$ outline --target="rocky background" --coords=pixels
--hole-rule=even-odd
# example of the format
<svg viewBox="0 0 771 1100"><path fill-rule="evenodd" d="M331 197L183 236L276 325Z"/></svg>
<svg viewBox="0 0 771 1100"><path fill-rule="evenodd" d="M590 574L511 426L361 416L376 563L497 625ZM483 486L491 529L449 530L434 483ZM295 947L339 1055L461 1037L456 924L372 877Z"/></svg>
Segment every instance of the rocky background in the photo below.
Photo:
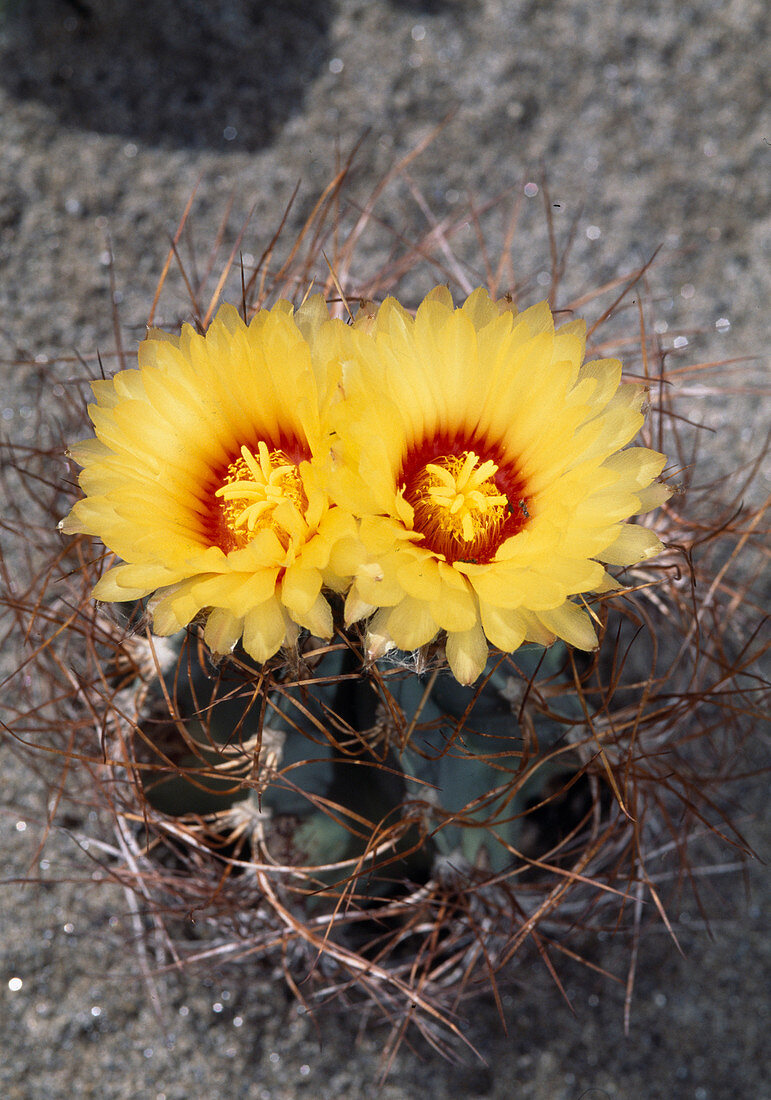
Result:
<svg viewBox="0 0 771 1100"><path fill-rule="evenodd" d="M446 125L376 209L381 222L359 254L363 279L396 234L412 237L428 227L416 193L438 220L453 214L471 194L477 206L503 195L525 195L524 229L514 249L515 269L539 286L549 268L539 191L529 198L545 167L557 232L578 216L576 241L565 292L630 271L662 246L654 280L659 332L683 361L755 357L720 375L725 396L695 393L693 417L709 426L709 474L728 469L758 450L766 408L740 389L763 381L769 280L767 261L771 129L767 112L768 7L760 0L657 0L634 6L619 0L328 0L270 3L257 0L7 0L0 8L0 396L2 431L23 444L35 439L41 380L54 357L113 348L109 248L126 347L136 346L175 226L195 186L194 237L205 254L231 197L235 205L225 244L253 206L247 249L259 256L300 181L288 228L297 227L343 155L364 135L353 178L352 198L362 203L380 178L445 119ZM115 934L126 927L126 897L116 889L68 881L84 857L64 832L51 835L41 863L37 850L45 797L33 774L2 746L0 940L0 1088L9 1100L81 1097L161 1100L354 1098L375 1093L385 1031L354 1016L303 1016L278 982L250 962L239 974L164 978L161 1027L138 974L134 945ZM739 1100L763 1097L763 1054L768 1032L761 882L729 876L706 886L711 931L686 900L675 914L682 956L662 927L643 941L629 1037L623 1030L623 989L580 966L561 971L571 1008L537 960L520 966L505 1000L506 1032L490 999L464 1005L469 1037L483 1058L452 1068L423 1046L402 1046L380 1095L386 1100L420 1097L532 1098L536 1100ZM457 245L484 276L472 228ZM43 414L59 417L61 384L50 385ZM6 638L0 660L7 673L18 654ZM414 278L417 291L442 277L429 269ZM747 835L762 850L763 828L748 819ZM29 873L51 880L43 889L19 884ZM597 959L621 966L614 947Z"/></svg>

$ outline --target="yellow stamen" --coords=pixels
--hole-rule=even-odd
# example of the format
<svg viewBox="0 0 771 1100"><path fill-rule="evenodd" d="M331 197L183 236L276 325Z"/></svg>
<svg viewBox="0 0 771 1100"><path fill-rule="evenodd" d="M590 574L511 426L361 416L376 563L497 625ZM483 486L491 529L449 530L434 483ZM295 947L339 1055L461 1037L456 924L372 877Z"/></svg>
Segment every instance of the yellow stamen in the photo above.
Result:
<svg viewBox="0 0 771 1100"><path fill-rule="evenodd" d="M494 482L498 467L492 460L481 461L476 453L469 451L461 454L444 456L425 466L408 490L407 496L415 511L415 528L423 533L427 545L439 550L450 560L474 560L480 552L488 551L507 519L509 501Z"/></svg>
<svg viewBox="0 0 771 1100"><path fill-rule="evenodd" d="M241 446L241 456L229 466L222 486L216 491L215 496L222 499L222 512L224 520L234 537L241 543L248 542L259 529L271 527L285 546L291 538L298 537L304 525L304 515L308 504L298 466L281 450L269 451L265 442L259 441L257 457L245 446Z"/></svg>

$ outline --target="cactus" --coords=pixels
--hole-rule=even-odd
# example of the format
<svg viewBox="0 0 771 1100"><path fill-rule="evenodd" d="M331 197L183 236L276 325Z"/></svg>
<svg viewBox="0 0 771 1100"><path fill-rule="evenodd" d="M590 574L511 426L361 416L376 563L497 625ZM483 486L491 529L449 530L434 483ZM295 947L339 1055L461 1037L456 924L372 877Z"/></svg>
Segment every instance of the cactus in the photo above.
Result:
<svg viewBox="0 0 771 1100"><path fill-rule="evenodd" d="M266 630L195 594L198 578L138 563L105 572L85 508L41 472L56 461L56 448L14 457L25 491L11 496L20 511L32 500L41 510L41 542L24 591L5 602L27 631L46 635L19 671L35 668L34 699L19 705L13 726L25 750L62 754L83 785L76 793L110 815L121 855L104 860L108 873L143 895L152 923L188 962L234 961L255 952L280 962L292 990L307 1002L355 998L389 1016L397 1043L409 1022L445 1052L459 1002L473 991L498 989L518 951L534 947L553 971L560 951L578 955L591 930L615 926L633 940L640 932L642 902L666 920L663 892L671 854L688 874L687 843L698 828L711 828L737 753L762 712L749 591L726 586L725 547L734 539L751 555L759 517L748 510L722 515L711 498L707 519L699 518L699 494L666 505L667 492L644 498L642 511L661 505L644 526L634 526L635 551L608 557L624 567L616 585L588 581L568 617L582 622L574 636L554 611L529 612L522 642L470 659L465 630L439 624L414 650L400 648L393 601L378 610L370 599L373 553L343 516L330 536L323 578L301 609L286 585L271 596L283 617L273 650ZM253 443L227 470L225 499L248 501L232 512L234 547L250 516L280 515L285 551L301 492L311 499L311 472L299 489L284 449L262 453ZM525 530L538 504L483 485L494 463L468 449L453 478L479 475L474 507ZM287 308L275 306L292 282L307 289L313 254L271 288L244 277L244 313L288 340ZM300 314L303 341L359 340L365 349L380 315L371 301L373 282L352 326L322 318L318 302ZM670 397L662 397L642 438L676 437ZM64 548L52 543L50 517L70 511ZM197 938L179 939L173 920L197 913ZM424 481L414 500L444 501L440 482ZM228 312L215 332L246 332L246 325ZM329 516L346 509L345 487L324 506ZM511 302L491 288L503 327ZM458 558L471 587L480 562ZM638 477L641 497L655 486L656 471ZM725 821L720 826L741 850L741 836ZM341 274L349 262L345 243L336 262ZM343 438L342 419L324 440ZM302 534L297 561L315 536ZM87 465L93 444L75 453ZM284 495L271 498L260 476ZM582 643L597 628L598 647ZM183 620L180 592L191 601ZM642 337L649 368L655 355ZM171 638L153 636L151 621ZM213 315L195 303L197 317Z"/></svg>

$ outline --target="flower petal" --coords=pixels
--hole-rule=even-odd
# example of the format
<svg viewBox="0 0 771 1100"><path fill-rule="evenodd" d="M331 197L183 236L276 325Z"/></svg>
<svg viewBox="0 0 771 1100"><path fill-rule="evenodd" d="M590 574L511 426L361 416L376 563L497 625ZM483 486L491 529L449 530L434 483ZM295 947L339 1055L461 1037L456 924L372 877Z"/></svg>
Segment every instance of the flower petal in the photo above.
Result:
<svg viewBox="0 0 771 1100"><path fill-rule="evenodd" d="M398 648L408 651L414 650L431 641L437 634L439 627L433 616L429 605L425 602L407 596L391 611L387 621L388 630L393 641Z"/></svg>
<svg viewBox="0 0 771 1100"><path fill-rule="evenodd" d="M433 618L439 627L448 631L464 631L470 629L478 620L479 615L477 603L472 592L469 587L459 588L444 584L438 598L429 602L430 610Z"/></svg>
<svg viewBox="0 0 771 1100"><path fill-rule="evenodd" d="M274 597L248 612L244 617L243 644L245 651L258 662L263 663L276 653L284 641L287 631L285 619L279 600Z"/></svg>
<svg viewBox="0 0 771 1100"><path fill-rule="evenodd" d="M547 629L575 647L584 650L591 650L597 647L597 637L589 615L573 603L567 601L556 609L538 612L537 617Z"/></svg>
<svg viewBox="0 0 771 1100"><path fill-rule="evenodd" d="M281 587L281 596L282 600L296 618L305 614L314 606L320 591L322 578L318 569L304 567L301 563L296 563L286 570Z"/></svg>
<svg viewBox="0 0 771 1100"><path fill-rule="evenodd" d="M661 542L653 532L647 528L634 524L625 524L620 527L617 538L597 556L601 560L612 565L624 566L646 559L660 553L663 547Z"/></svg>
<svg viewBox="0 0 771 1100"><path fill-rule="evenodd" d="M330 639L334 631L332 611L326 598L322 595L318 595L312 606L301 614L297 612L290 612L294 620L301 626L307 629L312 634L320 638Z"/></svg>
<svg viewBox="0 0 771 1100"><path fill-rule="evenodd" d="M527 633L527 619L520 611L503 609L493 604L480 602L481 621L486 635L490 642L499 649L505 652L511 652L517 649L524 641Z"/></svg>
<svg viewBox="0 0 771 1100"><path fill-rule="evenodd" d="M214 608L210 614L205 627L204 636L205 642L214 653L224 654L232 651L241 637L243 629L243 618L237 616L226 610L219 608Z"/></svg>
<svg viewBox="0 0 771 1100"><path fill-rule="evenodd" d="M448 662L455 678L463 685L470 685L483 673L487 659L489 649L481 625L477 624L467 631L449 633L446 642L446 651Z"/></svg>

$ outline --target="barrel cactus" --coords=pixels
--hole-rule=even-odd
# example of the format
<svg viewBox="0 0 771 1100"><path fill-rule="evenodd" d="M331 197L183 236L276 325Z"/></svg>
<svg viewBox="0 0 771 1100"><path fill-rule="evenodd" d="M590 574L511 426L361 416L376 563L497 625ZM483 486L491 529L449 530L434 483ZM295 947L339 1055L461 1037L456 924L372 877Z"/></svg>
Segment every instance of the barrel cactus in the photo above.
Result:
<svg viewBox="0 0 771 1100"><path fill-rule="evenodd" d="M36 576L44 596L30 589L28 615L61 623L56 642L36 654L60 703L66 675L71 758L90 774L93 798L111 813L123 862L109 873L134 886L180 959L224 962L255 953L280 964L292 989L307 1003L349 997L386 1012L398 1041L410 1021L443 1050L461 1000L475 991L496 991L519 951L533 946L553 969L553 955L580 953L588 931L613 926L638 934L642 902L666 919L659 888L663 853L685 853L684 839L705 814L698 798L726 776L713 766L756 719L754 695L741 708L726 705L726 686L739 687L746 660L733 654L710 546L735 527L671 505L661 444L670 412L665 394L646 423L649 390L614 358L587 356L585 324L541 302L521 310L494 286L455 296L443 285L414 302L366 297L339 305L339 283L320 295L296 278L291 299L249 281L240 306L222 305L209 322L170 333L150 327L135 364L92 383L91 434L68 448L81 485L60 523L65 548ZM199 934L180 938L168 920L195 912ZM54 574L70 591L60 605L46 597ZM689 551L699 542L707 551L695 565ZM709 597L697 604L704 576Z"/></svg>

